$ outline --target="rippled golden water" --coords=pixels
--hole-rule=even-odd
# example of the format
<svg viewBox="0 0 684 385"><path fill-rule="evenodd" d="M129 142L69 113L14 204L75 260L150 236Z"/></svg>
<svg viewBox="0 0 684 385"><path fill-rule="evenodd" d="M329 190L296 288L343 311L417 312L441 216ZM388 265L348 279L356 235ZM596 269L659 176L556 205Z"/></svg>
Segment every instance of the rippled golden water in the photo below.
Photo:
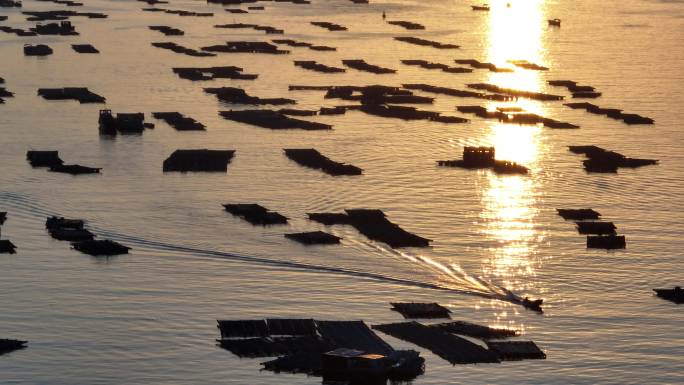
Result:
<svg viewBox="0 0 684 385"><path fill-rule="evenodd" d="M261 360L240 359L214 346L216 318L301 317L365 320L370 323L399 321L399 315L388 310L388 302L398 300L435 301L449 306L457 319L519 328L546 351L548 360L453 367L425 350L428 372L414 383L660 384L684 382L684 339L681 308L653 297L650 288L684 283L681 265L684 158L682 154L684 1L594 1L492 0L490 13L472 12L468 1L398 1L357 6L346 0L314 0L310 7L268 2L264 12L236 16L201 1L174 1L159 7L215 12L213 19L140 12L141 2L95 0L73 10L108 13L108 20L73 19L80 37L21 38L0 33L0 75L16 96L0 106L0 211L10 212L1 234L19 246L18 255L0 255L0 337L30 339L30 348L0 357L0 384L316 384L320 378L259 372ZM458 116L455 105L518 106L540 115L581 125L577 131L510 125L466 115L472 122L460 125L378 118L355 112L315 119L335 126L331 132L273 131L220 119L218 111L232 108L202 92L202 87L238 85L256 96L297 98L299 109L335 105L320 92L286 90L289 84L341 85L425 83L463 89L467 83L488 82L507 87L568 95L564 88L548 87L545 80L566 78L595 86L604 95L592 102L655 118L654 126L633 126L562 106L562 102L488 102L437 95L435 105L422 107ZM98 105L45 101L35 95L38 87L86 86L107 98L107 107L119 112L178 110L208 125L206 132L178 132L162 123L141 135L102 140L96 132ZM193 58L150 47L153 41L173 41L195 48L231 40L263 40L282 37L249 30L214 29L212 25L234 22L256 23L286 29L284 37L339 47L334 53L294 48L289 56L223 54L213 58ZM434 240L432 248L395 250L366 239L352 228L320 226L307 220L305 212L334 211L356 207L380 208L405 229ZM84 217L95 232L133 246L132 254L108 259L88 258L49 238L42 227L46 215ZM610 252L585 249L584 238L554 213L557 207L594 207L627 236L627 250ZM226 174L161 174L161 162L176 148L221 148L238 150ZM459 158L464 145L495 145L498 156L530 167L530 176L498 176L492 173L435 167L435 160ZM636 157L660 159L661 164L611 175L584 173L580 157L566 150L570 144L595 144ZM400 59L421 59L450 64L457 58L472 58L510 67L508 60L524 59L552 68L547 73L517 69L512 73L451 74L402 65ZM281 154L288 147L314 147L332 158L364 168L364 176L335 178L299 166ZM29 168L24 156L27 149L58 149L66 161L104 167L101 176L70 177ZM170 67L236 65L260 76L256 81L191 82L174 76ZM221 211L225 202L258 202L291 218L288 227L254 227ZM312 59L338 67L342 59L358 59L398 70L397 75L373 75L351 70L339 75L318 74L292 66L292 60ZM547 301L544 317L508 303L470 295L488 291L485 281ZM326 230L345 238L338 247L304 247L283 238L283 232ZM392 40L392 36L415 36L462 45L458 52L414 46ZM21 49L25 42L47 42L56 52L47 58L23 57ZM426 24L426 31L409 31L381 22L383 10L391 18ZM185 37L167 37L146 28L159 23L185 29ZM317 19L349 26L349 32L333 33L307 24ZM95 44L101 55L76 55L68 45L83 42ZM3 25L28 26L16 9L0 8L0 15L11 16ZM23 10L62 9L54 4L25 0ZM562 28L549 28L547 18L562 18ZM395 347L413 347L389 337Z"/></svg>

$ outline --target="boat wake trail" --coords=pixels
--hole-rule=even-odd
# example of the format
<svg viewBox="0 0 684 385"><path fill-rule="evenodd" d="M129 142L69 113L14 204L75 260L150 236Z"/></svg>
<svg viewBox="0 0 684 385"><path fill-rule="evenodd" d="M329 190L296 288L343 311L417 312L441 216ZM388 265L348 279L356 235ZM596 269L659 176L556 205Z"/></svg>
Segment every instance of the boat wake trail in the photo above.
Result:
<svg viewBox="0 0 684 385"><path fill-rule="evenodd" d="M513 293L481 278L469 275L456 264L444 265L428 257L391 249L387 249L375 243L350 240L361 245L369 246L383 253L390 253L399 259L413 263L422 270L431 272L439 278L437 283L394 276L375 272L358 270L340 267L273 259L251 255L174 244L121 233L89 223L89 228L99 236L121 242L138 250L152 252L167 252L188 257L209 258L250 263L278 267L288 269L341 275L369 279L375 281L442 291L453 293L507 301L511 300ZM23 195L9 192L0 192L0 201L6 207L11 207L13 216L40 221L49 216L61 216L58 212L35 202Z"/></svg>

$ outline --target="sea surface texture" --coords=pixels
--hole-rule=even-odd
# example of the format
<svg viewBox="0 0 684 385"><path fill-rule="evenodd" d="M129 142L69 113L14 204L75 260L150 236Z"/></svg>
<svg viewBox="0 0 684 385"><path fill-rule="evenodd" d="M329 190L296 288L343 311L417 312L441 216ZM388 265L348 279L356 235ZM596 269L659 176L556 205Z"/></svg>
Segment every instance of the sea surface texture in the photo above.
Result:
<svg viewBox="0 0 684 385"><path fill-rule="evenodd" d="M548 359L454 366L426 350L379 333L394 347L418 349L426 359L426 373L413 384L684 384L684 308L655 297L651 288L684 285L684 150L684 0L490 0L490 12L473 12L471 2L399 0L355 4L347 0L312 0L310 5L259 1L265 10L233 15L223 9L241 7L186 0L173 0L155 7L214 13L210 18L141 11L149 4L126 0L85 0L82 8L25 0L22 8L0 8L0 26L35 27L21 11L66 10L107 13L108 19L70 18L80 36L20 37L0 31L0 86L16 94L0 105L0 210L9 212L1 233L18 247L16 255L0 254L0 337L29 340L28 348L0 357L0 384L100 385L241 384L320 384L321 378L260 371L262 359L239 358L217 346L216 320L294 317L338 320L359 319L371 324L402 321L401 315L389 310L389 301L438 302L452 310L454 319L519 329L545 351ZM435 99L434 103L415 107L471 120L461 124L379 117L360 112L301 118L333 125L332 131L272 130L222 119L218 111L273 107L226 104L203 91L203 87L241 87L254 96L294 98L298 103L287 108L316 109L354 103L324 97L325 91L288 91L288 85L398 85L420 83L465 90L471 82L566 96L564 101L538 101L523 97L505 102L414 92ZM393 223L433 241L431 247L394 249L366 237L350 226L326 226L307 220L307 212L338 212L352 208L382 209ZM107 258L86 256L48 235L43 222L50 215L83 218L98 237L112 239L132 248L130 254ZM337 47L335 52L280 45L286 55L220 53L213 57L193 57L153 47L150 43L172 41L193 49L233 41L268 41L281 38ZM586 249L586 237L555 213L557 208L595 208L627 238L626 250ZM226 173L162 173L162 163L175 149L236 149ZM658 159L658 165L607 173L587 173L568 145L597 145L630 157ZM495 146L497 156L529 167L529 175L498 175L492 171L437 167L437 160L460 159L464 146ZM581 127L573 130L504 123L456 111L456 106L514 107ZM288 160L283 148L314 148L332 159L362 167L364 175L333 177ZM98 112L105 107L115 112L141 112L157 126L139 135L99 136ZM26 150L57 150L66 162L102 168L101 174L72 176L29 167ZM224 211L222 203L258 203L291 219L286 226L255 226ZM259 79L194 81L178 78L172 67L238 66ZM475 59L515 70L507 72L450 73L401 64L407 58L464 67L454 59ZM324 74L293 66L293 60L313 60L338 68L348 58L398 70L395 74L374 74L347 68L346 73ZM106 98L106 105L43 100L37 88L85 87ZM633 125L562 105L585 101L653 118L654 125ZM323 230L344 238L338 246L304 246L284 237L284 233ZM150 114L159 111L178 111L206 125L206 131L177 131ZM521 296L544 299L544 315L492 297L494 287L504 287ZM571 79L602 92L598 99L573 99L567 89L546 84L553 79ZM392 39L398 36L412 36L461 46L454 50L417 46ZM251 23L284 29L282 36L251 29L217 29L214 24ZM55 52L47 57L23 56L23 44L48 44ZM163 24L185 30L185 36L165 36L147 27ZM424 24L425 30L408 30L386 23L394 19ZM525 60L550 68L546 72L516 67L508 60ZM101 54L77 54L70 45L92 43ZM310 24L326 20L349 28L334 33ZM554 17L563 20L560 28L547 24Z"/></svg>

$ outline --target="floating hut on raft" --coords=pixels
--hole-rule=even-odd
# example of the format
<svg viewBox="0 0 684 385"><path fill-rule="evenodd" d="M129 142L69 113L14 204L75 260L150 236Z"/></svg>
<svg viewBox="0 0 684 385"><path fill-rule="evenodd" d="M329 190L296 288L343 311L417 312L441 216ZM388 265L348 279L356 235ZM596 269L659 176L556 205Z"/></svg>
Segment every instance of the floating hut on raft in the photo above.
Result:
<svg viewBox="0 0 684 385"><path fill-rule="evenodd" d="M261 205L254 203L248 204L224 204L223 206L225 210L235 216L237 216L254 225L260 225L264 226L268 225L287 224L288 218L276 212L271 211Z"/></svg>
<svg viewBox="0 0 684 385"><path fill-rule="evenodd" d="M144 121L145 117L143 113L117 113L115 117L110 109L105 109L99 111L99 117L98 121L100 134L105 135L116 135L117 133L126 134L139 134L143 132L145 128L145 124Z"/></svg>
<svg viewBox="0 0 684 385"><path fill-rule="evenodd" d="M368 238L388 244L391 248L416 247L429 247L431 240L406 231L397 225L388 220L385 215L381 210L366 209L349 209L342 213L307 213L309 219L315 221L328 225L339 224L346 224L351 225Z"/></svg>
<svg viewBox="0 0 684 385"><path fill-rule="evenodd" d="M28 150L26 157L32 167L36 168L39 167L51 167L63 164L63 160L60 159L58 151L44 151Z"/></svg>
<svg viewBox="0 0 684 385"><path fill-rule="evenodd" d="M437 165L445 167L457 167L469 169L477 169L490 168L495 172L501 174L527 174L529 169L514 162L495 159L495 149L492 147L479 147L465 146L463 152L463 160L438 160Z"/></svg>
<svg viewBox="0 0 684 385"><path fill-rule="evenodd" d="M173 152L163 163L163 172L226 172L229 164L234 156L235 150L219 150L197 149L190 149L180 150L180 149Z"/></svg>
<svg viewBox="0 0 684 385"><path fill-rule="evenodd" d="M265 369L280 372L304 373L323 377L328 380L336 379L341 380L378 378L383 379L410 380L424 372L424 360L416 351L396 351L379 337L361 321L327 321L308 319L267 319L265 320L218 320L218 326L221 333L220 346L241 357L258 357L281 356L277 359L262 363Z"/></svg>

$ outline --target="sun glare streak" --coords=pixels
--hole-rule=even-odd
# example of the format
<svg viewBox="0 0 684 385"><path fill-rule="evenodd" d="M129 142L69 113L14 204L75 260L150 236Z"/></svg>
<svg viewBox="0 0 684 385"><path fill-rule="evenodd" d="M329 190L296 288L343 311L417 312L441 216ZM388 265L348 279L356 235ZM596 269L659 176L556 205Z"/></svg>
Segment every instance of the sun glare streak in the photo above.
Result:
<svg viewBox="0 0 684 385"><path fill-rule="evenodd" d="M491 173L488 179L488 187L481 193L484 208L481 217L486 225L482 232L493 244L483 266L484 282L491 280L516 293L523 293L533 288L533 278L540 263L535 256L538 242L544 237L534 225L537 214L538 185L533 175L521 176L501 176ZM513 66L508 60L524 60L543 65L545 52L543 36L544 30L544 0L527 0L523 1L493 1L489 15L487 60L501 67L514 68L512 73L490 73L488 82L502 87L541 92L542 86L538 71L524 69ZM539 157L541 126L503 124L491 124L486 140L496 149L496 158L520 163L530 168L533 174ZM544 108L541 102L522 98L509 103L489 103L488 109L504 106L521 108L526 112L544 115ZM501 323L511 313L502 308L496 316Z"/></svg>

